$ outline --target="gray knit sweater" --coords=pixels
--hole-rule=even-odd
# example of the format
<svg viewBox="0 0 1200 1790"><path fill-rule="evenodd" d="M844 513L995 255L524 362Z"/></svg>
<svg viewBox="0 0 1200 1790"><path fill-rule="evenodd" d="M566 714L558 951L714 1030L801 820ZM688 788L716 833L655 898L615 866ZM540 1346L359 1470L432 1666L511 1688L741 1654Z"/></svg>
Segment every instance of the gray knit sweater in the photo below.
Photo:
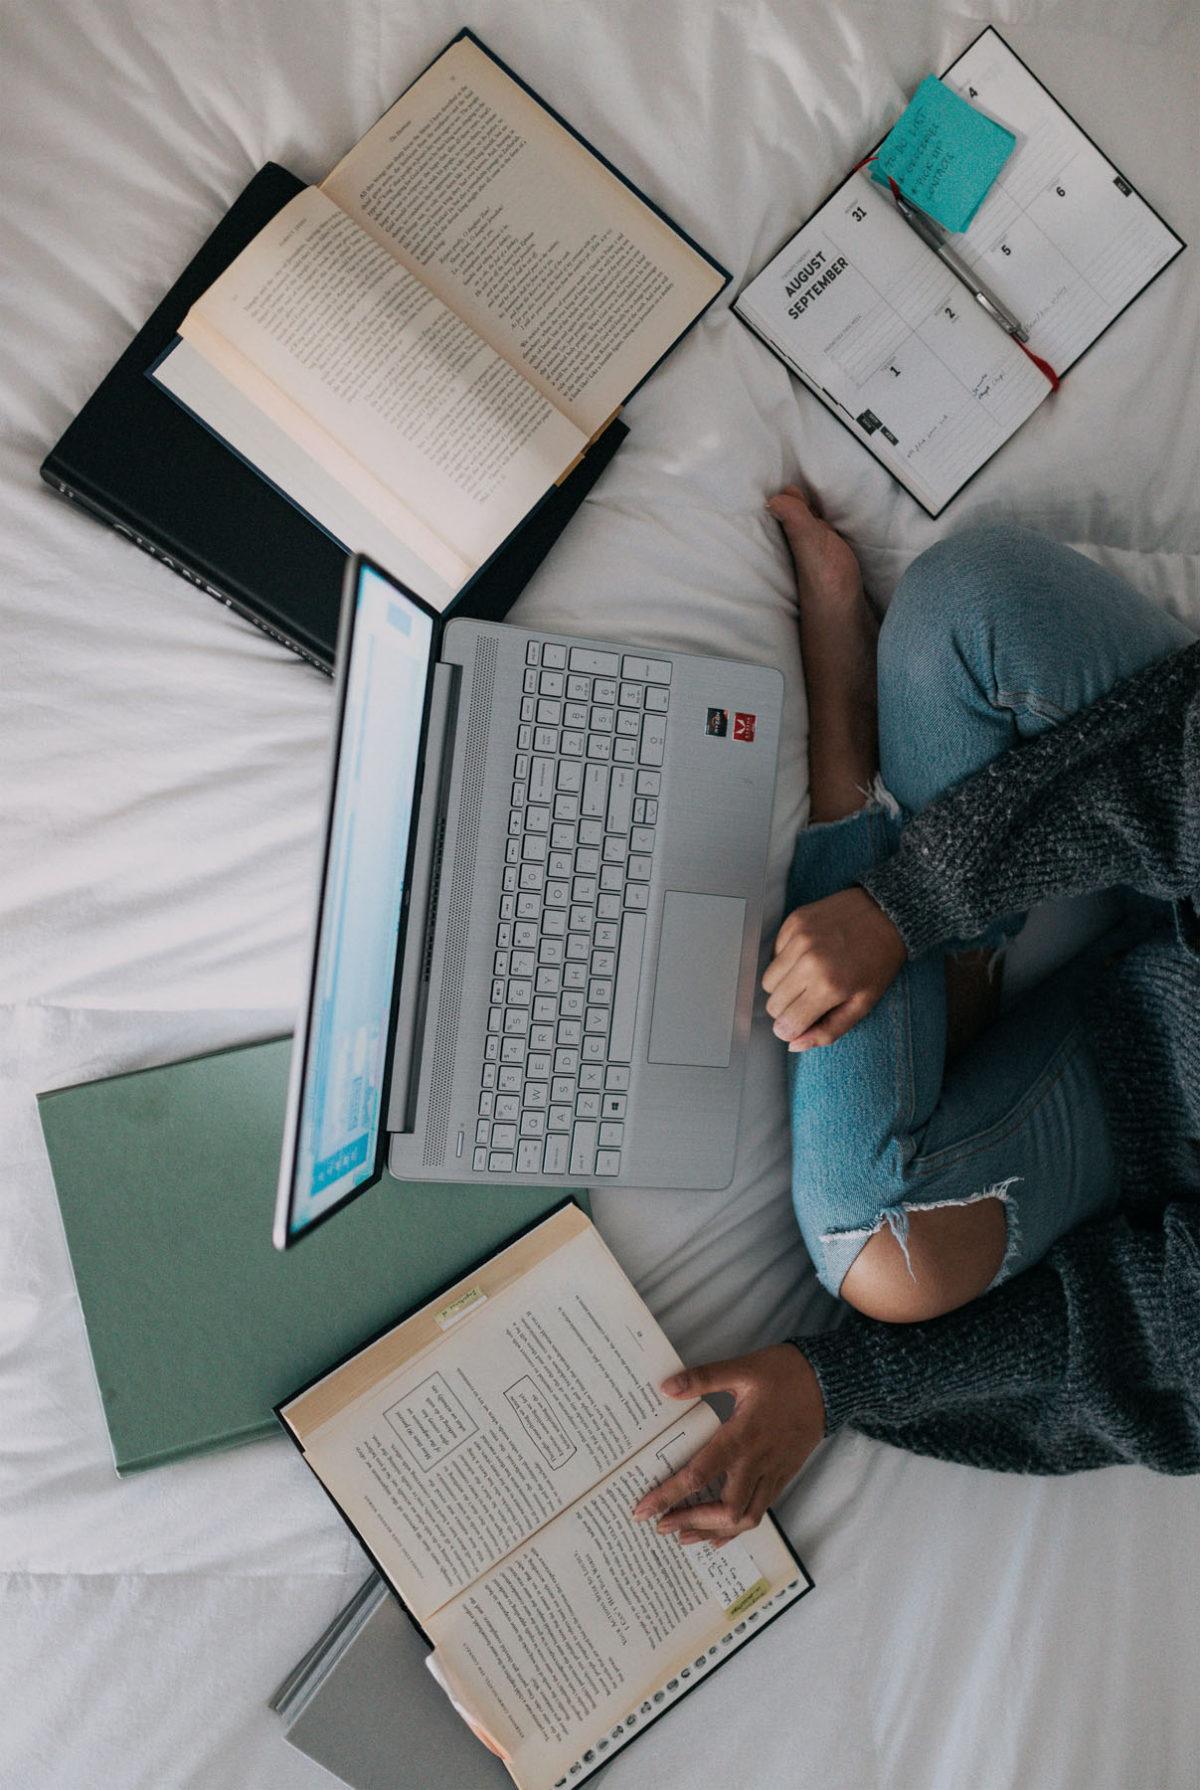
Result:
<svg viewBox="0 0 1200 1790"><path fill-rule="evenodd" d="M915 956L981 933L991 920L1048 898L1126 885L1173 904L1174 920L1121 957L1093 991L1094 1035L1122 1181L1117 1210L1066 1235L1033 1267L959 1311L921 1325L885 1325L854 1315L837 1331L796 1340L817 1371L831 1431L845 1424L909 1450L995 1469L1054 1474L1131 1461L1168 1473L1200 1472L1200 908L1200 642L1159 661L1045 735L1011 750L939 800L907 826L898 849L865 883Z"/></svg>

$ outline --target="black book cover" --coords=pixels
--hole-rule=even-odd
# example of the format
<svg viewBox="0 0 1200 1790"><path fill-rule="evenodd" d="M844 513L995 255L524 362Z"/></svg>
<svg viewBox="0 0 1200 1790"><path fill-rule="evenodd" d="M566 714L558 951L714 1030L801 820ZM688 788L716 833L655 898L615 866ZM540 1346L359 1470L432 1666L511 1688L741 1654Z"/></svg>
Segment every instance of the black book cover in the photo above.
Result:
<svg viewBox="0 0 1200 1790"><path fill-rule="evenodd" d="M85 506L160 560L328 673L333 665L346 551L145 376L173 339L188 309L304 183L279 165L269 163L257 173L42 463L42 476L52 487ZM501 620L627 433L626 425L615 420L592 446L562 485L554 487L461 592L448 612Z"/></svg>

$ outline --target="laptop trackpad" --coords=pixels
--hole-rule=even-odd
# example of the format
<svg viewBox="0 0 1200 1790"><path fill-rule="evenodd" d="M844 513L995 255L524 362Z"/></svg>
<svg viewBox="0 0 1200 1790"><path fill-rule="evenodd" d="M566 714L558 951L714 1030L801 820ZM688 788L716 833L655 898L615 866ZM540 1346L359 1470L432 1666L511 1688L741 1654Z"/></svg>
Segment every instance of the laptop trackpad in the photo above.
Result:
<svg viewBox="0 0 1200 1790"><path fill-rule="evenodd" d="M745 918L744 899L697 893L669 892L665 895L648 1055L650 1062L678 1065L723 1067L729 1064Z"/></svg>

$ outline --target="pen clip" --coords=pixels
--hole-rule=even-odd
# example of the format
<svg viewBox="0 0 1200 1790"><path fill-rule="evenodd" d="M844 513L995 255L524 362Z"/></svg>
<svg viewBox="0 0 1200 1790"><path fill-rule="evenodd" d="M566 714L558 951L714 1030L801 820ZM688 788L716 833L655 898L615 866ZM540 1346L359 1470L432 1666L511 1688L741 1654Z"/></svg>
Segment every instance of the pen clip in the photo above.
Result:
<svg viewBox="0 0 1200 1790"><path fill-rule="evenodd" d="M906 220L926 232L940 243L944 242L947 234L943 226L934 218L906 198L892 177L888 176L888 184L897 207Z"/></svg>
<svg viewBox="0 0 1200 1790"><path fill-rule="evenodd" d="M978 304L1003 330L1023 345L1028 339L1028 332L1020 322L1003 315L986 293L977 289L974 295Z"/></svg>

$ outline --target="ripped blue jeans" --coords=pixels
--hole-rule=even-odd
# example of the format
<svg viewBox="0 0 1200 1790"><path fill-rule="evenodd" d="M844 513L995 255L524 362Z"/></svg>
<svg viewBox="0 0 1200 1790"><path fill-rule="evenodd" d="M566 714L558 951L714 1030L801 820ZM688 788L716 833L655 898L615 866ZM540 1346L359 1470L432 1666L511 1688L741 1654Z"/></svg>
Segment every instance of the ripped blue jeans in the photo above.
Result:
<svg viewBox="0 0 1200 1790"><path fill-rule="evenodd" d="M1037 1260L1067 1230L1112 1205L1118 1176L1092 1048L1082 1020L1082 987L1091 959L1086 952L1014 1004L947 1068L944 956L936 950L908 964L872 1012L834 1045L789 1056L795 1210L818 1277L834 1294L868 1238L886 1222L903 1246L913 1210L998 1196L1006 1207L1007 1247L995 1284ZM854 884L895 847L905 820L1003 751L1054 726L1145 665L1194 639L1184 625L1084 557L1026 530L1005 524L972 529L930 548L911 564L894 596L881 629L878 664L880 780L866 807L845 819L804 829L798 837L789 885L789 910ZM998 943L1021 923L1019 914L957 948Z"/></svg>

